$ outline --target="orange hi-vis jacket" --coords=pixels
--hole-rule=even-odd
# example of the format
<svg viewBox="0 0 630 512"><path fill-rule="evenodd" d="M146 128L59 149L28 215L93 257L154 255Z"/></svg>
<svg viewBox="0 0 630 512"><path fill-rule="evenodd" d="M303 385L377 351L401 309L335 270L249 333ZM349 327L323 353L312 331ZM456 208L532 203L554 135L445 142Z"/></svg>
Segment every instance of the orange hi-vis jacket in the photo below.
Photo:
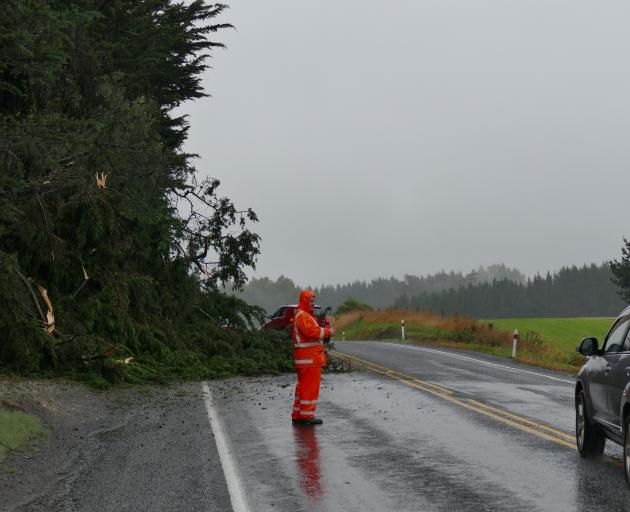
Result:
<svg viewBox="0 0 630 512"><path fill-rule="evenodd" d="M292 320L292 334L294 346L294 363L296 368L321 367L326 365L326 360L324 349L323 340L330 337L330 331L328 327L320 327L317 321L310 312L309 298L309 291L301 295L299 305Z"/></svg>

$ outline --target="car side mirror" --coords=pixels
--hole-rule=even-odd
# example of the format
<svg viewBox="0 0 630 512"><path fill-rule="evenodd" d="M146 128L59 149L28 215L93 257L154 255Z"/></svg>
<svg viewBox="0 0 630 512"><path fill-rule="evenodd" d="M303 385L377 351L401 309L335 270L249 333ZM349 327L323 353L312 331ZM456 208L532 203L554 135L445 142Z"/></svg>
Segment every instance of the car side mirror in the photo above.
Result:
<svg viewBox="0 0 630 512"><path fill-rule="evenodd" d="M267 314L267 319L271 320L273 318L271 314L269 314L268 316Z"/></svg>
<svg viewBox="0 0 630 512"><path fill-rule="evenodd" d="M598 343L597 338L593 337L589 337L583 339L578 347L576 351L585 356L592 356L598 353Z"/></svg>

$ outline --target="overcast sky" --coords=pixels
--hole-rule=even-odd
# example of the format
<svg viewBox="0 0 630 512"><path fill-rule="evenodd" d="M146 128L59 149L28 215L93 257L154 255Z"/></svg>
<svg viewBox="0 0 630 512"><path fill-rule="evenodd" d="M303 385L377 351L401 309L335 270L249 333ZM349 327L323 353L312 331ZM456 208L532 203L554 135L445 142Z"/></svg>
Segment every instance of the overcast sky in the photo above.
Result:
<svg viewBox="0 0 630 512"><path fill-rule="evenodd" d="M528 274L619 257L623 236L630 236L628 197L630 190L630 30L630 5L627 1L543 0L421 0L397 1L347 0L307 2L296 0L233 0L220 21L235 24L237 31L222 31L214 38L228 44L228 51L216 50L204 82L211 97L185 106L192 125L187 150L201 154L197 169L222 181L221 191L242 207L253 207L262 221L254 227L263 238L256 276L287 276L301 284L335 283L383 276L432 273L442 269L469 271L477 266L502 262Z"/></svg>

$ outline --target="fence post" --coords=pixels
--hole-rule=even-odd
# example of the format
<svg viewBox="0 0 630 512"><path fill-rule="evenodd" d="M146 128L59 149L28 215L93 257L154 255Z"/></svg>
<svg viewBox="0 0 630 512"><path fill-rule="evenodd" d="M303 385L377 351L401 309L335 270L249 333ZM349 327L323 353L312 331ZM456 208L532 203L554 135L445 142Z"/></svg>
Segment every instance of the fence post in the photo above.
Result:
<svg viewBox="0 0 630 512"><path fill-rule="evenodd" d="M512 358L516 358L518 341L520 338L520 336L517 328L514 331L513 339L512 354Z"/></svg>
<svg viewBox="0 0 630 512"><path fill-rule="evenodd" d="M401 321L401 337L402 341L405 341L405 323L404 319L402 320Z"/></svg>

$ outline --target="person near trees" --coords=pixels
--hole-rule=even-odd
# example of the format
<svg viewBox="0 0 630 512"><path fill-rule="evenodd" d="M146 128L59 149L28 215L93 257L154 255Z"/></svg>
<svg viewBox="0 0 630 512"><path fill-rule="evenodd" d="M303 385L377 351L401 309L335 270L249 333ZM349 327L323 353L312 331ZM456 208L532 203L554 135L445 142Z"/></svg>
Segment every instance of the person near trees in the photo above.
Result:
<svg viewBox="0 0 630 512"><path fill-rule="evenodd" d="M297 382L292 417L293 424L315 425L323 422L315 415L320 388L322 367L326 365L326 357L324 351L324 341L334 335L334 328L320 326L313 314L315 295L311 290L305 290L301 292L298 307L291 321L291 328L294 347L294 363L297 375Z"/></svg>

